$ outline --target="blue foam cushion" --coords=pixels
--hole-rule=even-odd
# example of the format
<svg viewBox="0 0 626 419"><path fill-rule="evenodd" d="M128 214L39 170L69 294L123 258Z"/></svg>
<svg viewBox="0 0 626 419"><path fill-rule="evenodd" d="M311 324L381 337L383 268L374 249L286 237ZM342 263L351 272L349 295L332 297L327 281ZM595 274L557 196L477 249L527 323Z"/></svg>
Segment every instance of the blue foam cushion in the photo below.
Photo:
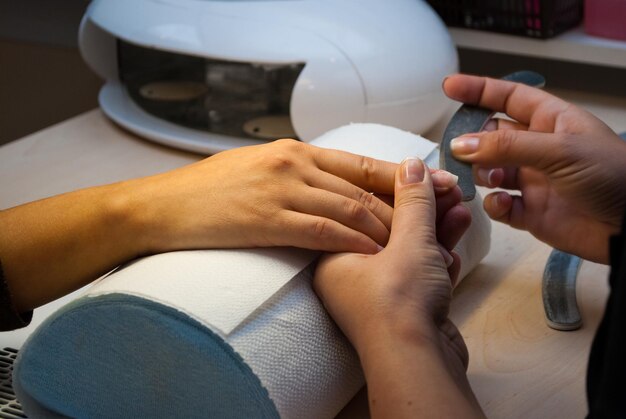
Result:
<svg viewBox="0 0 626 419"><path fill-rule="evenodd" d="M49 318L32 336L20 352L14 374L15 385L26 401L40 405L32 407L31 411L46 411L77 418L145 417L154 418L243 418L260 417L275 418L279 416L273 403L258 378L233 349L217 335L190 317L174 309L149 300L123 294L111 294L103 296L82 298L70 304Z"/></svg>

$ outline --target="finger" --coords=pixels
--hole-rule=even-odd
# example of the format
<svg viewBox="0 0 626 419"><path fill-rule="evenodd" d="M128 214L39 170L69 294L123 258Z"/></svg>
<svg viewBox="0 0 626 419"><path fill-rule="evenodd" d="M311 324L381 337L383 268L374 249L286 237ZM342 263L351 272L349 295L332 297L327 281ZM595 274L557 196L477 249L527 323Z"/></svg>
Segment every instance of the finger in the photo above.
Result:
<svg viewBox="0 0 626 419"><path fill-rule="evenodd" d="M388 194L393 194L394 190L394 178L397 164L354 154L342 151L327 149L311 146L313 151L313 159L319 169L342 178L351 183L369 192Z"/></svg>
<svg viewBox="0 0 626 419"><path fill-rule="evenodd" d="M457 187L453 189L442 195L436 196L436 222L438 223L445 214L452 208L456 205L460 203L462 198L462 191Z"/></svg>
<svg viewBox="0 0 626 419"><path fill-rule="evenodd" d="M425 164L418 158L408 158L399 166L396 176L395 201L391 235L387 249L396 248L398 253L410 258L407 253L423 251L429 244L436 248L435 222L436 218L435 199L430 172L426 168Z"/></svg>
<svg viewBox="0 0 626 419"><path fill-rule="evenodd" d="M294 194L297 199L290 201L290 209L303 213L326 218L336 221L349 228L355 230L368 236L382 246L386 245L389 238L389 228L371 211L367 207L356 200L348 198L342 195L316 188L307 188L306 192L299 194ZM365 194L371 197L371 199L375 199L371 194Z"/></svg>
<svg viewBox="0 0 626 419"><path fill-rule="evenodd" d="M291 246L330 252L351 252L367 254L374 254L380 251L381 247L372 239L365 234L350 228L336 221L326 218L294 211L285 211L282 223L279 230L275 231L273 236L270 240L278 246Z"/></svg>
<svg viewBox="0 0 626 419"><path fill-rule="evenodd" d="M492 188L499 187L503 181L504 177L504 169L500 168L492 168L475 165L472 167L473 171L473 175L476 185L481 186Z"/></svg>
<svg viewBox="0 0 626 419"><path fill-rule="evenodd" d="M429 169L436 197L447 193L458 185L458 176L451 173L445 170L437 169Z"/></svg>
<svg viewBox="0 0 626 419"><path fill-rule="evenodd" d="M567 109L568 103L542 90L518 83L490 78L465 75L453 75L444 80L443 88L445 93L452 99L500 112L504 112L511 117L524 124L531 125L533 118L537 117L544 121L555 120L557 115Z"/></svg>
<svg viewBox="0 0 626 419"><path fill-rule="evenodd" d="M457 191L452 193L462 196L462 193L460 189L457 185L458 181L458 176L444 170L429 168L433 182L434 191L437 198L451 192L451 190L456 189ZM379 199L385 203L392 209L394 205L394 195L375 194Z"/></svg>
<svg viewBox="0 0 626 419"><path fill-rule="evenodd" d="M494 188L514 189L519 190L518 176L518 169L513 167L505 168L481 167L474 164L473 169L474 177L476 185ZM485 126L483 130L489 132L499 130L518 130L527 131L529 127L516 121L500 118L492 118Z"/></svg>
<svg viewBox="0 0 626 419"><path fill-rule="evenodd" d="M461 160L488 167L527 166L542 170L553 169L557 167L556 162L564 166L569 164L569 158L567 154L567 138L562 135L516 130L497 130L499 131L477 133L464 136L452 140L450 146L455 157Z"/></svg>
<svg viewBox="0 0 626 419"><path fill-rule="evenodd" d="M470 226L472 217L471 212L468 208L462 205L456 205L444 214L440 222L438 222L436 230L438 242L445 248L448 250L452 250L458 243L461 238Z"/></svg>
<svg viewBox="0 0 626 419"><path fill-rule="evenodd" d="M391 227L391 221L393 213L393 208L376 196L360 188L341 178L326 172L321 171L317 171L311 175L304 177L307 184L315 188L332 192L351 199L361 204L375 215L385 226L388 231Z"/></svg>
<svg viewBox="0 0 626 419"><path fill-rule="evenodd" d="M527 229L524 220L524 206L522 197L518 196L513 196L505 192L496 192L486 196L483 203L484 208L489 217L495 220L509 225L512 227L519 229Z"/></svg>

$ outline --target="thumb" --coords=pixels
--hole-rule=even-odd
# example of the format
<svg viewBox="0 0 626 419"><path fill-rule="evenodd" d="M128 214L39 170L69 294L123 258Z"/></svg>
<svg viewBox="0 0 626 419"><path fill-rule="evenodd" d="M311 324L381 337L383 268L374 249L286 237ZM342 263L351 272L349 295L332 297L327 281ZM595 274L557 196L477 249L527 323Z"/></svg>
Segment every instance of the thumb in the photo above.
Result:
<svg viewBox="0 0 626 419"><path fill-rule="evenodd" d="M563 135L552 134L519 130L499 130L472 134L467 134L452 140L450 144L451 151L455 157L461 160L485 166L499 167L508 166L529 166L544 171L550 168L556 162L563 162L567 160L565 155L567 138Z"/></svg>
<svg viewBox="0 0 626 419"><path fill-rule="evenodd" d="M420 159L411 157L404 160L397 169L395 176L395 199L391 234L387 248L396 248L400 254L406 255L407 251L420 249L420 244L426 239L436 245L436 235L435 230L436 214L435 199L431 175L424 164Z"/></svg>

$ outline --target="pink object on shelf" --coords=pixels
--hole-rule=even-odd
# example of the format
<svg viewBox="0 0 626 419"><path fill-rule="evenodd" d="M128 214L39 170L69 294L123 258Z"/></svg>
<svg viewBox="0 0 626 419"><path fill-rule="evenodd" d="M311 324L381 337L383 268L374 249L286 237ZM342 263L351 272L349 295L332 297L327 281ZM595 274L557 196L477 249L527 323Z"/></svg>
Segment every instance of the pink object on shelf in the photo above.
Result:
<svg viewBox="0 0 626 419"><path fill-rule="evenodd" d="M591 35L615 39L626 40L626 0L586 0L584 13L585 31Z"/></svg>

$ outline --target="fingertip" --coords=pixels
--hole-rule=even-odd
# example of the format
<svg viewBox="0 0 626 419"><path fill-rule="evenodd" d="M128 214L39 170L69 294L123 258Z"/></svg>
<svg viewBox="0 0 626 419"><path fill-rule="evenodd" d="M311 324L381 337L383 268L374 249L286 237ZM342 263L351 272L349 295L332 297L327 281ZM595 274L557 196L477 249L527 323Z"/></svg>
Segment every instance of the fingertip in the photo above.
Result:
<svg viewBox="0 0 626 419"><path fill-rule="evenodd" d="M451 212L450 217L454 217L457 228L462 229L464 233L471 224L472 220L472 213L470 209L463 205L459 204L452 208L450 212Z"/></svg>
<svg viewBox="0 0 626 419"><path fill-rule="evenodd" d="M444 191L449 190L455 187L458 183L458 176L451 173L445 170L434 170L430 172L433 185L436 191Z"/></svg>
<svg viewBox="0 0 626 419"><path fill-rule="evenodd" d="M438 240L446 249L451 250L454 248L470 226L472 221L472 215L470 210L463 205L459 204L452 208L445 214L437 225L436 231Z"/></svg>
<svg viewBox="0 0 626 419"><path fill-rule="evenodd" d="M446 83L450 78L454 76L454 74L450 74L452 75L448 75L443 78L441 86L442 90L442 91L446 92Z"/></svg>
<svg viewBox="0 0 626 419"><path fill-rule="evenodd" d="M466 103L472 103L476 101L476 97L479 97L481 89L481 85L484 84L480 77L472 76L464 74L454 74L445 78L442 87L445 94L450 98L454 100Z"/></svg>
<svg viewBox="0 0 626 419"><path fill-rule="evenodd" d="M448 212L457 205L462 202L462 190L458 187L453 188L444 192L438 192L435 188L436 206L436 212L438 221L445 217Z"/></svg>
<svg viewBox="0 0 626 419"><path fill-rule="evenodd" d="M455 157L460 159L469 157L470 156L477 152L480 144L480 138L474 134L469 135L465 133L465 135L455 138L450 141L450 149L452 153Z"/></svg>
<svg viewBox="0 0 626 419"><path fill-rule="evenodd" d="M370 255L374 255L378 253L384 249L384 248L369 237L365 236L365 240L361 241L358 245L353 246L347 244L346 247L340 250L342 252L353 252L365 254Z"/></svg>
<svg viewBox="0 0 626 419"><path fill-rule="evenodd" d="M506 218L512 207L513 198L506 192L497 192L488 195L484 201L484 208L487 213L492 219L499 220Z"/></svg>

